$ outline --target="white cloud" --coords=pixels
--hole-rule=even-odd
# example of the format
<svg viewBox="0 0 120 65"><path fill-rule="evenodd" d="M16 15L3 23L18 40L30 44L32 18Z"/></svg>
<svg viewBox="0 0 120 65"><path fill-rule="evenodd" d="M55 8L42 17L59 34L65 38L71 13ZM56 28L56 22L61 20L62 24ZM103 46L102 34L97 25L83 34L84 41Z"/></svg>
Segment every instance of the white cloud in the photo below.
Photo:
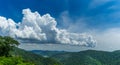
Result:
<svg viewBox="0 0 120 65"><path fill-rule="evenodd" d="M51 44L56 43L62 44L77 45L90 47L94 47L96 43L96 40L93 39L92 36L84 33L71 33L64 29L59 29L56 27L57 23L54 18L49 15L50 14L46 14L42 16L37 12L31 12L31 10L29 9L24 9L23 12L23 16L24 14L22 21L23 22L15 23L12 19L8 19L8 20L4 17L0 17L0 35L8 35L12 37L16 38L23 41L32 42L35 40L36 41L47 43L53 43Z"/></svg>
<svg viewBox="0 0 120 65"><path fill-rule="evenodd" d="M94 36L97 41L97 43L96 47L92 48L88 47L87 48L85 47L75 46L67 45L53 44L52 45L46 44L35 44L29 45L31 44L26 44L20 45L20 49L21 48L29 50L34 50L32 49L36 50L34 49L41 50L52 50L67 51L73 51L71 52L75 51L73 52L78 51L76 52L90 49L94 50L98 50L109 51L120 50L120 28L119 27L117 28L110 28L106 30L102 31L97 30L99 31L95 30L96 31L92 32Z"/></svg>

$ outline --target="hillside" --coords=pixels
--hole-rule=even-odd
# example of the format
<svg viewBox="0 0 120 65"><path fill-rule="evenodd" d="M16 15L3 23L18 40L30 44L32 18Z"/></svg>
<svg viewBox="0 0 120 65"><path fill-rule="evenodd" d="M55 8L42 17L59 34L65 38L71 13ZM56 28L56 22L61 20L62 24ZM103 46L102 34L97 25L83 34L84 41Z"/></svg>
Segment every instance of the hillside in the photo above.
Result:
<svg viewBox="0 0 120 65"><path fill-rule="evenodd" d="M31 52L23 50L24 49L20 49L15 47L13 51L10 53L14 56L20 56L26 61L31 62L37 65L61 65L61 63L60 63L54 59L50 58L46 58L40 55L35 54Z"/></svg>
<svg viewBox="0 0 120 65"><path fill-rule="evenodd" d="M43 56L32 53L33 52L26 51L22 49L15 47L19 45L19 42L13 38L12 38L8 36L0 36L0 65L61 65L61 63L60 63L56 60L52 58L47 57L43 57Z"/></svg>
<svg viewBox="0 0 120 65"><path fill-rule="evenodd" d="M54 58L59 61L65 65L120 65L120 51L119 50L117 51L111 52L103 51L89 50L85 50L87 51L75 52L62 52L56 53L58 52L54 53L56 52L54 51L49 51L48 57L50 54L52 58ZM44 51L44 52L37 51L37 53L41 54L45 54L48 55L45 53L48 53L48 51ZM51 54L49 53L51 52Z"/></svg>
<svg viewBox="0 0 120 65"><path fill-rule="evenodd" d="M65 65L120 65L120 51L110 52L102 51L88 50L87 51L75 52L69 52L68 54L68 52L60 54L58 54L51 57L53 57L61 62Z"/></svg>

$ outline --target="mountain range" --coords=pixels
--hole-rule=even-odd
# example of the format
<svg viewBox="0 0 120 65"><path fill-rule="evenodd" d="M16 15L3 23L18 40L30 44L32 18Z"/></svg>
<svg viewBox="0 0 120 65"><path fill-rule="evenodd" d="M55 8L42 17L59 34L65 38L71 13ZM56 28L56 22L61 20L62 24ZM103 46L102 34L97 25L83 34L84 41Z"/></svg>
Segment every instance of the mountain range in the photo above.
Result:
<svg viewBox="0 0 120 65"><path fill-rule="evenodd" d="M43 55L50 57L51 57L57 60L63 64L64 65L120 65L120 51L119 50L111 52L105 51L90 50L83 51L77 52L72 52L58 51L46 51L36 50L32 50L34 51L30 51L36 54L42 55L45 56Z"/></svg>

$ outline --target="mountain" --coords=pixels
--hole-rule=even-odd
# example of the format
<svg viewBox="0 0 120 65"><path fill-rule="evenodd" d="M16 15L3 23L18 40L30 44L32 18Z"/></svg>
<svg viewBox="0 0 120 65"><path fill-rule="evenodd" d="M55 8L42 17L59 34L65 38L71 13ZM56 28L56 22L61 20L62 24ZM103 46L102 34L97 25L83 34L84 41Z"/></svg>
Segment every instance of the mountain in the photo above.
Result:
<svg viewBox="0 0 120 65"><path fill-rule="evenodd" d="M22 49L17 48L15 47L11 53L11 55L16 56L20 56L21 57L26 61L34 63L36 65L63 65L61 63L56 60L52 58L46 57L46 58L40 55L38 55L34 53L27 51L26 51Z"/></svg>
<svg viewBox="0 0 120 65"><path fill-rule="evenodd" d="M45 57L54 55L62 53L65 53L65 51L54 51L42 50L33 50L29 52L32 52L36 54L41 55Z"/></svg>
<svg viewBox="0 0 120 65"><path fill-rule="evenodd" d="M91 50L86 50L88 51L74 52L69 52L68 54L68 52L60 54L58 54L51 57L53 57L61 62L65 65L120 65L120 51L109 52L105 51L101 51Z"/></svg>
<svg viewBox="0 0 120 65"><path fill-rule="evenodd" d="M61 62L62 64L67 65L120 65L120 51L119 50L111 52L103 51L89 50L85 50L87 51L73 52L62 52L58 53L54 51L54 54L52 50L51 53L52 54L47 54L49 55L53 58ZM48 53L48 51L41 51L44 52L39 54L42 54ZM38 54L38 51L37 52ZM49 52L50 53L50 50Z"/></svg>

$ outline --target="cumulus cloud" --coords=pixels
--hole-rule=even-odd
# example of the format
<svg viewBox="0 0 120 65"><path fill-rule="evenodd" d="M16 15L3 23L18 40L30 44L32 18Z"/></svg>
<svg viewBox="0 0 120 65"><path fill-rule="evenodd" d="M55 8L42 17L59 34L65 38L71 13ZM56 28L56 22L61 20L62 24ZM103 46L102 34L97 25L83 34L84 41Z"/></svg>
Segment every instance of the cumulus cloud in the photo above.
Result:
<svg viewBox="0 0 120 65"><path fill-rule="evenodd" d="M31 12L31 10L29 9L24 9L23 12L22 12L24 16L23 17L22 22L17 23L11 19L7 19L4 17L0 17L0 35L9 36L13 37L19 40L22 40L23 42L27 41L28 42L34 42L36 41L40 43L40 42L45 43L49 43L53 44L55 43L62 44L77 45L90 47L94 47L96 43L96 40L93 39L92 36L85 33L73 33L69 32L65 29L60 29L56 27L57 23L53 17L52 17L48 14L46 14L42 16L37 12Z"/></svg>

